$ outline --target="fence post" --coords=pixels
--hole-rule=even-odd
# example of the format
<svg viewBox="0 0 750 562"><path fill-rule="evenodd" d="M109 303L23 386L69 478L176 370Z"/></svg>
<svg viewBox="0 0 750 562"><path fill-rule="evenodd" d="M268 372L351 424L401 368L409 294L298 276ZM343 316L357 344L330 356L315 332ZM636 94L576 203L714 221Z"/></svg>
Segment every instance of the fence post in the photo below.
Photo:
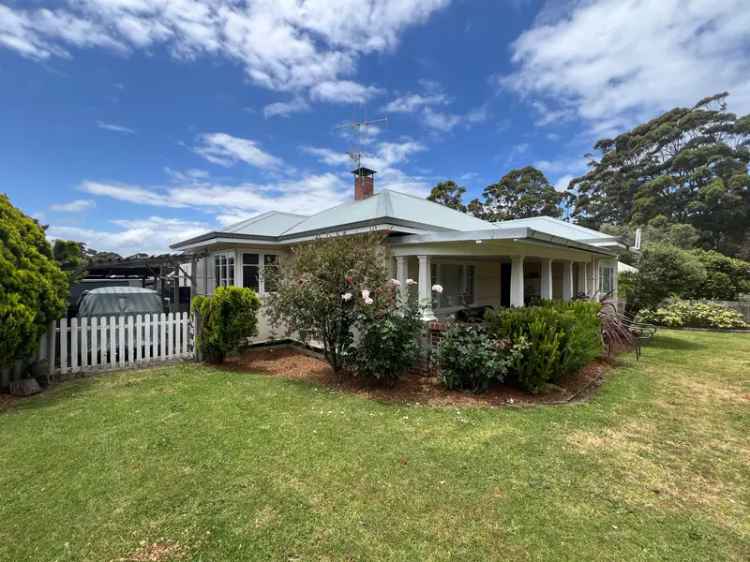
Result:
<svg viewBox="0 0 750 562"><path fill-rule="evenodd" d="M49 356L48 361L49 375L52 376L55 374L55 370L57 346L57 338L56 321L52 320L49 324L48 331L49 344L48 345L48 354Z"/></svg>

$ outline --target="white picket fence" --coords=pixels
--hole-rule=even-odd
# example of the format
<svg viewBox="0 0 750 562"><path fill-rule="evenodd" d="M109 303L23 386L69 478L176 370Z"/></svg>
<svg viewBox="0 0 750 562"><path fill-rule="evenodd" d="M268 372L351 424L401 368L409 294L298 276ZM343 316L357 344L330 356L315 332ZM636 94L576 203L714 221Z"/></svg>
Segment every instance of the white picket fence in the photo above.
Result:
<svg viewBox="0 0 750 562"><path fill-rule="evenodd" d="M51 324L45 354L49 364L49 375L61 375L89 371L105 370L147 365L156 362L193 357L194 337L191 319L187 313L178 313L137 315L62 319Z"/></svg>

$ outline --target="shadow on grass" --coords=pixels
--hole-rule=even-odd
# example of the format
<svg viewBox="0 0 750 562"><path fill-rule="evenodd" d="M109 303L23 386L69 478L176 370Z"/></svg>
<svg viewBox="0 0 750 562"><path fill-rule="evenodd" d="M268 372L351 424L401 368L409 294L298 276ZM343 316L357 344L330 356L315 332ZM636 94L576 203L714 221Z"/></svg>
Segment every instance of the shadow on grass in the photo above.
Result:
<svg viewBox="0 0 750 562"><path fill-rule="evenodd" d="M683 351L698 350L707 348L706 344L688 340L681 338L677 338L661 334L657 334L650 343L643 347L646 349L655 348L669 350Z"/></svg>

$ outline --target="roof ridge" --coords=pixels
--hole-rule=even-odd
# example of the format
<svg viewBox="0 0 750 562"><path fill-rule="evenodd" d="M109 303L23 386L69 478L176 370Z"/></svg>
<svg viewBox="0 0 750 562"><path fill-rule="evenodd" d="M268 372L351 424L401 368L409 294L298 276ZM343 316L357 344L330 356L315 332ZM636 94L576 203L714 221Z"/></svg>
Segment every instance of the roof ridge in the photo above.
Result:
<svg viewBox="0 0 750 562"><path fill-rule="evenodd" d="M381 192L375 193L371 196L364 199L350 201L346 201L334 206L329 207L311 215L304 216L304 220L302 220L294 225L290 226L287 230L283 231L280 235L283 235L295 228L301 224L308 219L312 219L322 214L341 207L348 206L354 206L358 204L366 202L374 197L378 197L382 194L384 190L379 191Z"/></svg>
<svg viewBox="0 0 750 562"><path fill-rule="evenodd" d="M429 204L438 206L442 208L466 217L470 218L487 223L487 224L492 225L493 223L486 221L475 216L452 208L437 202L429 200L425 197L420 197L416 195L411 194L387 188L385 188L380 191L382 192L388 192L418 200Z"/></svg>

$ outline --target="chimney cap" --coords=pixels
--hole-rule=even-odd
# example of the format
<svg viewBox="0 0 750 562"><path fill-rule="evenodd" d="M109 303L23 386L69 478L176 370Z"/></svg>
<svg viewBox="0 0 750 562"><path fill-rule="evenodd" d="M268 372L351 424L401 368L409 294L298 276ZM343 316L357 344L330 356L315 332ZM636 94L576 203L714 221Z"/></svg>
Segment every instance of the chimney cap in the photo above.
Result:
<svg viewBox="0 0 750 562"><path fill-rule="evenodd" d="M369 176L373 175L377 172L363 166L360 166L360 167L352 171L351 173L357 176Z"/></svg>

